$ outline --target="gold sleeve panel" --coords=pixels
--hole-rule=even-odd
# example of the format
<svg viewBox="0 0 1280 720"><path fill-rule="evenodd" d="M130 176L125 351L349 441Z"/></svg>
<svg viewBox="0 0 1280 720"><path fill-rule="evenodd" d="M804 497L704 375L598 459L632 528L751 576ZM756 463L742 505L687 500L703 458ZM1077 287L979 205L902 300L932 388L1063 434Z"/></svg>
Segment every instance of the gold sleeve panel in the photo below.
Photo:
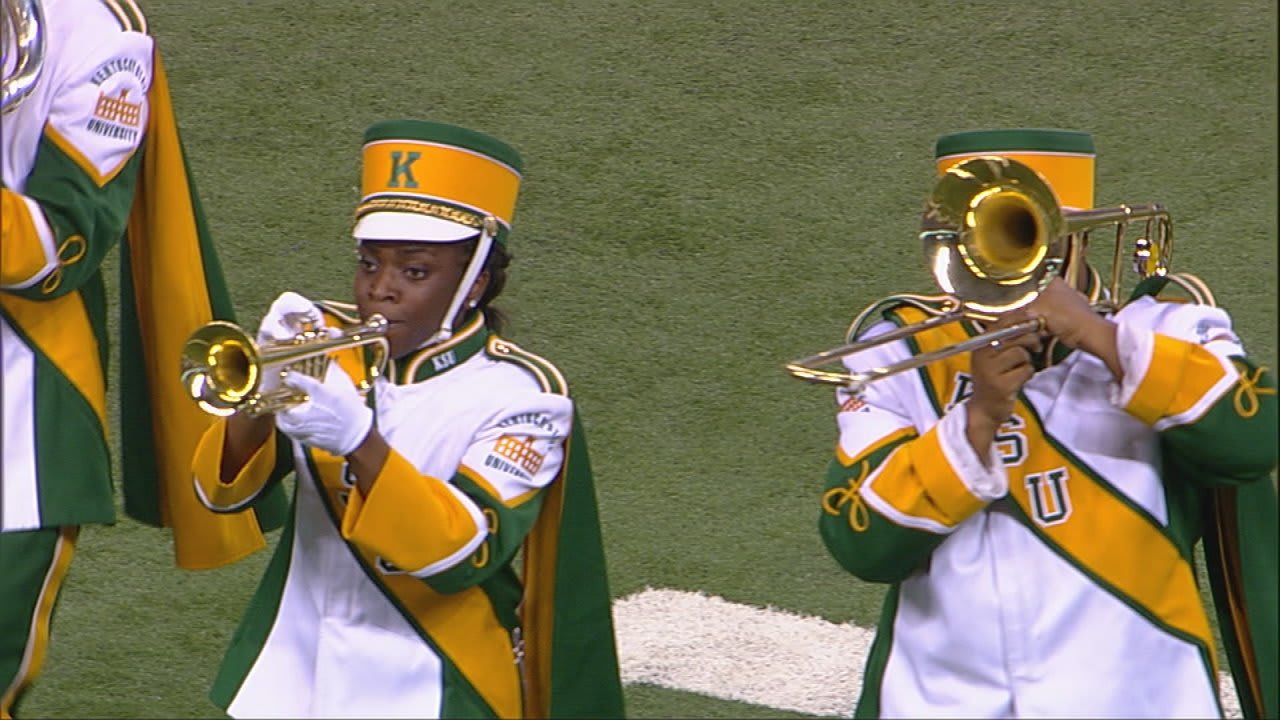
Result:
<svg viewBox="0 0 1280 720"><path fill-rule="evenodd" d="M20 194L7 188L0 188L0 287L14 287L28 284L49 266L50 262L46 249L45 242L31 213L31 207Z"/></svg>
<svg viewBox="0 0 1280 720"><path fill-rule="evenodd" d="M473 549L483 530L477 524L472 512L444 481L421 473L393 448L366 498L358 489L352 492L341 521L342 537L398 567L414 572L437 565L447 565L450 559L463 557Z"/></svg>
<svg viewBox="0 0 1280 720"><path fill-rule="evenodd" d="M221 465L225 444L227 419L219 419L207 429L200 439L193 458L192 469L199 494L205 505L215 511L228 512L243 509L260 493L269 479L276 462L276 445L274 432L253 455L232 481L227 484L220 479Z"/></svg>
<svg viewBox="0 0 1280 720"><path fill-rule="evenodd" d="M1222 380L1227 371L1218 357L1200 345L1156 333L1151 356L1144 376L1124 409L1150 426L1163 418L1183 415L1203 401L1206 395Z"/></svg>
<svg viewBox="0 0 1280 720"><path fill-rule="evenodd" d="M919 523L941 529L953 528L988 503L973 493L951 465L943 449L938 424L923 435L898 447L875 473L865 487L886 505L886 517L895 523L913 526Z"/></svg>

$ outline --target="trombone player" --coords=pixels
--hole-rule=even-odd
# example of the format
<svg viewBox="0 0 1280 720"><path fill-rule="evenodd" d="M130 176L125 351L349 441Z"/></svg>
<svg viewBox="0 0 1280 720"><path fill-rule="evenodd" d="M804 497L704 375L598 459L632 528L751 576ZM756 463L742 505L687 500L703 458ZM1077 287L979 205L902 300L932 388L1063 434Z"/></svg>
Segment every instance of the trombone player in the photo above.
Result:
<svg viewBox="0 0 1280 720"><path fill-rule="evenodd" d="M965 132L943 136L935 146L940 182L927 208L922 240L967 241L932 254L944 296L897 295L873 304L854 321L841 359L849 380L837 390L838 442L822 498L819 526L826 548L843 568L863 580L889 585L855 717L1221 717L1214 637L1197 586L1193 549L1202 540L1229 665L1246 717L1277 712L1275 519L1276 401L1273 373L1249 359L1229 317L1198 278L1167 272L1168 237L1140 246L1135 256L1143 278L1124 301L1087 261L1087 233L1075 218L1118 214L1093 209L1095 151L1091 136L1078 131L1021 129ZM934 317L952 318L964 286L955 272L982 266L1025 266L1035 290L1002 308L986 297L968 304L958 321L920 325ZM998 179L1021 167L1035 172L1006 186L984 183L984 172ZM957 210L946 206L950 186L973 185ZM978 296L1018 284L1007 279L968 291ZM1027 200L1042 180L1049 211ZM1181 287L1191 302L1169 292Z"/></svg>

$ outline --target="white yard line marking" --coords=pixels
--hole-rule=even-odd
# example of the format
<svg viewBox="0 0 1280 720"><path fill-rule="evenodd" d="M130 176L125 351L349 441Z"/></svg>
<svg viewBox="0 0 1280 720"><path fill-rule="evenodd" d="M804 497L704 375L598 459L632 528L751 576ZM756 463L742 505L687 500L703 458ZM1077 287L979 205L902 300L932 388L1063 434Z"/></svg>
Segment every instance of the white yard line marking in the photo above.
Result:
<svg viewBox="0 0 1280 720"><path fill-rule="evenodd" d="M840 625L815 617L733 603L710 595L665 589L647 589L613 603L623 680L627 683L646 683L759 705L817 715L850 717L861 683L861 669L874 633L853 625Z"/></svg>
<svg viewBox="0 0 1280 720"><path fill-rule="evenodd" d="M623 682L628 684L643 683L762 706L820 716L851 717L861 687L861 673L874 634L872 630L781 610L733 603L704 593L649 588L614 601L613 610ZM1228 718L1242 717L1229 674L1220 676L1220 690Z"/></svg>

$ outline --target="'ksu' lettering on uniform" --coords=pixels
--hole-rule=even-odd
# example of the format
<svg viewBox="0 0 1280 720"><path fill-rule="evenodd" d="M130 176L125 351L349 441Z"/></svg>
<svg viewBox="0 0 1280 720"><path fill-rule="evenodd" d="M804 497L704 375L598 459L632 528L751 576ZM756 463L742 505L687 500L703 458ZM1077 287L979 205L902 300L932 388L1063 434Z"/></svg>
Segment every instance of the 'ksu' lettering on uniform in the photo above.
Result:
<svg viewBox="0 0 1280 720"><path fill-rule="evenodd" d="M1042 526L1056 525L1066 521L1071 514L1070 498L1065 486L1070 476L1066 468L1058 468L1045 473L1027 474L1024 479L1034 510L1037 522Z"/></svg>

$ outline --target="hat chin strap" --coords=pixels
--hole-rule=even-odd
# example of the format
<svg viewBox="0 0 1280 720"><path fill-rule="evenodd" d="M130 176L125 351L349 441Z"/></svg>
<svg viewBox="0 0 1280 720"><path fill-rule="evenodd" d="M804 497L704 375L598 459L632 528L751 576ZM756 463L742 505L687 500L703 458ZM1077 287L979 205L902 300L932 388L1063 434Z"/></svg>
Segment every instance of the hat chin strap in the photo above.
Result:
<svg viewBox="0 0 1280 720"><path fill-rule="evenodd" d="M465 302L470 290L483 268L493 243L493 233L491 229L496 223L485 222L473 253L437 331L425 341L421 347L427 347L447 341L453 336L454 330L453 325L454 319Z"/></svg>

